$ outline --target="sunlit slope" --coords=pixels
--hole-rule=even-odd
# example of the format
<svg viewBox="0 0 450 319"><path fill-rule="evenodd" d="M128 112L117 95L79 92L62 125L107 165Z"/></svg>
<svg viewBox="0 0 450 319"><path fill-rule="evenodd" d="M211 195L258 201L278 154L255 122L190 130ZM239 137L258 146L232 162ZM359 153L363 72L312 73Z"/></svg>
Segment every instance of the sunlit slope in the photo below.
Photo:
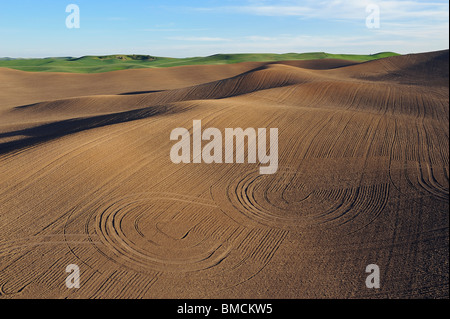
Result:
<svg viewBox="0 0 450 319"><path fill-rule="evenodd" d="M309 61L207 66L211 77L204 79L191 67L156 70L132 70L93 75L55 74L36 74L32 83L19 78L30 73L0 69L0 77L16 77L16 88L25 92L34 85L41 86L40 100L28 104L33 95L2 91L0 102L8 101L0 116L0 298L383 298L448 298L449 208L449 112L448 73L441 71L448 67L447 51L354 64L347 61ZM192 130L193 120L202 120L203 128L279 128L279 169L275 175L259 175L259 164L172 164L169 154L174 142L169 139L172 129L183 127ZM82 289L69 290L65 287L66 267L71 263L81 267ZM365 267L373 263L380 265L382 287L378 290L367 290ZM60 76L50 87L47 76ZM73 79L73 91L63 89ZM164 71L168 72L162 82L158 81Z"/></svg>

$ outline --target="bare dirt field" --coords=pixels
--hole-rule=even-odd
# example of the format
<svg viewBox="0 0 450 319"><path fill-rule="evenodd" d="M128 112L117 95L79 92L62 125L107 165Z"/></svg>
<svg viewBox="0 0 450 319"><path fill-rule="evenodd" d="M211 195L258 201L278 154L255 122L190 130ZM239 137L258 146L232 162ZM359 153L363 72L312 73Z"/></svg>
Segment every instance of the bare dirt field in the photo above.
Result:
<svg viewBox="0 0 450 319"><path fill-rule="evenodd" d="M99 74L31 73L0 68L0 298L408 298L449 298L449 51L428 53L395 57L364 63L336 60L239 63L233 65L199 66L119 71ZM170 132L177 127L192 129L193 120L201 120L204 128L279 128L279 168L275 175L260 175L259 164L174 164L170 159ZM369 263L379 265L382 288L373 290L366 288L366 267ZM81 289L68 289L65 284L66 266L77 264L81 271Z"/></svg>

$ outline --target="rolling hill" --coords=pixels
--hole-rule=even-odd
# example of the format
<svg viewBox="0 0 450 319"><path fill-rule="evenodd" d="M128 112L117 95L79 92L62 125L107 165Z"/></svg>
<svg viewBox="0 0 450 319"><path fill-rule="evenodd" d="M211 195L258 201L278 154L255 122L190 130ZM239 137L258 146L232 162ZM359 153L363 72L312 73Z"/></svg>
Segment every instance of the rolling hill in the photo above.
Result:
<svg viewBox="0 0 450 319"><path fill-rule="evenodd" d="M177 58L157 57L146 55L120 55L98 56L86 56L78 58L68 57L47 58L39 59L20 59L4 58L0 59L0 67L8 68L32 72L55 72L78 73L99 73L129 69L152 68L160 68L191 65L209 65L232 64L244 62L270 62L296 60L308 60L339 59L362 62L370 61L392 56L397 56L397 53L390 52L386 52L370 55L332 54L321 52L309 53L265 54L218 54L206 57Z"/></svg>
<svg viewBox="0 0 450 319"><path fill-rule="evenodd" d="M36 73L0 68L0 299L110 299L223 298L264 299L368 299L449 299L449 74L449 50L360 62L333 59L184 66L134 70L94 74ZM200 120L206 128L279 128L279 166L276 175L260 175L260 163L174 164L170 158L172 129L183 128L194 131L193 120ZM381 289L367 289L365 270L372 263L381 269ZM67 265L79 265L81 272L81 289L66 289ZM154 63L151 58L124 58L120 61ZM236 143L236 149L249 148L247 143ZM102 62L114 64L114 57Z"/></svg>

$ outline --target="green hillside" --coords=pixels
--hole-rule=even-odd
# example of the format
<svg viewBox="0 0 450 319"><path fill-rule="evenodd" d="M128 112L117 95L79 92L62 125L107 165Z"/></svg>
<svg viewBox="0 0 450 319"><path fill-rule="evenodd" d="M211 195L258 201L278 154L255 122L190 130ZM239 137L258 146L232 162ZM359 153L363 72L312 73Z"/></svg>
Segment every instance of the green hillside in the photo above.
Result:
<svg viewBox="0 0 450 319"><path fill-rule="evenodd" d="M10 68L24 71L37 72L58 72L81 73L98 73L128 69L149 68L158 68L191 65L206 65L229 64L243 62L266 62L290 60L308 60L334 58L363 62L398 55L392 52L385 52L372 55L359 55L331 54L320 52L311 53L263 54L219 54L206 57L180 58L155 57L147 55L122 55L100 56L87 56L79 58L66 57L56 58L32 59L22 59L0 58L0 67Z"/></svg>

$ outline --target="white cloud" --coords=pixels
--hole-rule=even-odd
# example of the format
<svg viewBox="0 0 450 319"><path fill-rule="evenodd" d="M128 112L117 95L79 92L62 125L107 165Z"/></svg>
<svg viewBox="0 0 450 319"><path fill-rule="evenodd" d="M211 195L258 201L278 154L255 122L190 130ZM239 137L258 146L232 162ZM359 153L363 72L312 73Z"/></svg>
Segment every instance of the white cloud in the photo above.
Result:
<svg viewBox="0 0 450 319"><path fill-rule="evenodd" d="M297 6L244 6L240 7L233 7L233 10L244 13L267 16L310 16L314 14L314 10L313 8Z"/></svg>
<svg viewBox="0 0 450 319"><path fill-rule="evenodd" d="M360 19L366 16L366 7L370 4L375 4L380 6L382 17L387 20L396 20L418 18L422 18L438 20L448 20L449 14L449 4L443 2L384 0L327 0L325 1L309 0L303 1L283 1L283 5L277 4L281 1L271 1L257 2L249 1L250 5L236 6L228 6L205 8L195 8L194 10L211 12L238 13L266 16L296 16L305 18L334 19Z"/></svg>
<svg viewBox="0 0 450 319"><path fill-rule="evenodd" d="M231 41L231 39L222 38L218 37L185 37L182 36L178 37L170 37L167 39L171 40L184 41L203 42L224 42Z"/></svg>
<svg viewBox="0 0 450 319"><path fill-rule="evenodd" d="M261 42L276 41L280 38L278 37L272 37L260 36L254 35L256 36L247 36L244 38L250 41L257 42Z"/></svg>
<svg viewBox="0 0 450 319"><path fill-rule="evenodd" d="M180 56L175 57L198 56L200 51L202 56L220 53L276 53L299 52L322 52L337 53L372 54L384 51L394 51L400 53L413 53L440 50L444 48L441 38L431 38L424 32L421 36L426 37L428 41L412 41L408 38L402 37L387 37L382 33L378 33L374 35L348 36L341 36L293 35L289 35L275 37L247 36L238 37L233 39L225 39L217 38L216 41L200 41L194 38L190 38L191 42L187 44L177 43L168 43L160 48L152 48L152 52L159 49L162 51L156 53L163 56L173 55L173 52L180 52Z"/></svg>
<svg viewBox="0 0 450 319"><path fill-rule="evenodd" d="M149 28L145 29L140 29L136 31L151 32L179 32L204 31L209 30L205 28L190 29L176 28Z"/></svg>
<svg viewBox="0 0 450 319"><path fill-rule="evenodd" d="M389 43L398 48L397 44L411 42L412 44L403 46L405 51L414 45L424 47L428 44L430 48L443 48L448 47L449 7L449 2L409 0L288 0L249 0L241 6L227 6L198 9L230 14L241 14L272 17L297 17L303 19L309 19L317 21L343 21L364 24L369 12L365 11L369 4L375 4L380 7L381 29L371 29L370 34L366 34L367 44L384 42L388 48ZM317 37L308 38L308 43L303 43L304 38L295 36L274 38L260 35L246 36L247 41L256 42L261 42L263 46L267 46L268 41L272 44L280 40L280 48L285 43L296 44L300 47L314 43ZM338 38L328 39L324 37L320 37L324 47L330 47L333 43L343 48L344 43ZM351 43L347 45L356 45Z"/></svg>

